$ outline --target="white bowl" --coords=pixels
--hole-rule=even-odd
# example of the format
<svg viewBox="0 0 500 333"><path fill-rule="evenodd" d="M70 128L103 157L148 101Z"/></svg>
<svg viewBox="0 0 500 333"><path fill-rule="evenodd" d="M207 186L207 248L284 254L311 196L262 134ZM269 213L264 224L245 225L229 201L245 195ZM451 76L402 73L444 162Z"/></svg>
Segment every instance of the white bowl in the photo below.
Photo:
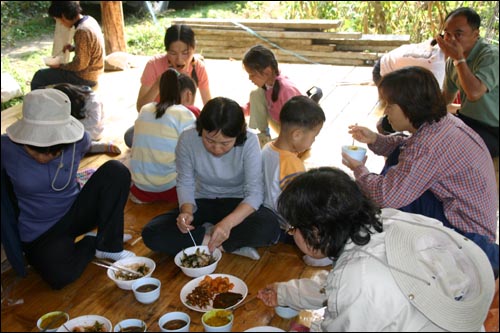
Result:
<svg viewBox="0 0 500 333"><path fill-rule="evenodd" d="M162 332L189 332L190 330L190 321L191 323L190 317L187 313L181 312L169 312L160 317L158 324ZM169 322L170 321L184 321L185 325L181 327L168 329L169 328L167 328L163 326Z"/></svg>
<svg viewBox="0 0 500 333"><path fill-rule="evenodd" d="M114 326L114 332L146 332L147 330L147 326L145 322L143 320L139 319L126 319L119 322L119 323Z"/></svg>
<svg viewBox="0 0 500 333"><path fill-rule="evenodd" d="M367 149L362 147L349 145L345 145L343 146L342 147L342 151L346 153L352 158L358 161L362 161L366 155Z"/></svg>
<svg viewBox="0 0 500 333"><path fill-rule="evenodd" d="M149 272L143 277L148 277L152 274L155 269L156 265L154 261L150 258L137 256L132 256L134 257L130 257L116 261L114 264L120 267L131 268L131 266L139 264L145 264L149 268ZM107 274L110 279L115 282L118 287L125 290L132 290L132 285L135 281L139 279L128 280L124 280L117 278L114 271L108 268Z"/></svg>
<svg viewBox="0 0 500 333"><path fill-rule="evenodd" d="M75 328L79 326L82 327L91 326L95 325L96 321L100 324L104 325L105 332L112 332L112 325L110 321L106 318L102 316L96 315L86 315L78 317L72 319L67 322L62 326L60 326L57 332L73 332Z"/></svg>
<svg viewBox="0 0 500 333"><path fill-rule="evenodd" d="M299 311L296 310L290 307L284 306L276 306L275 309L276 315L277 313L281 318L288 319L295 317L299 314Z"/></svg>
<svg viewBox="0 0 500 333"><path fill-rule="evenodd" d="M221 259L222 255L221 251L219 249L215 249L211 255L215 258L215 262L209 265L203 267L195 268L191 268L182 266L181 261L184 255L191 255L195 253L198 248L202 252L209 253L208 246L203 245L201 246L195 246L182 250L175 256L174 261L177 266L181 268L184 273L185 274L190 277L199 277L205 275L210 274L214 272L220 259Z"/></svg>
<svg viewBox="0 0 500 333"><path fill-rule="evenodd" d="M66 323L69 319L68 313L61 311L55 311L44 314L40 317L37 322L37 326L40 331L51 332L55 332L61 325ZM46 327L50 325L47 329Z"/></svg>
<svg viewBox="0 0 500 333"><path fill-rule="evenodd" d="M145 304L149 304L155 302L159 298L160 294L161 285L161 281L155 278L151 277L145 277L134 281L132 285L132 289L135 297L139 302ZM141 290L141 288L148 288L148 290ZM154 286L154 289L150 289L151 286Z"/></svg>
<svg viewBox="0 0 500 333"><path fill-rule="evenodd" d="M51 56L47 56L49 57L44 57L43 60L45 64L45 65L49 66L53 66L60 65L62 62L62 56L57 56L53 57Z"/></svg>
<svg viewBox="0 0 500 333"><path fill-rule="evenodd" d="M207 312L203 314L202 319L202 323L204 327L205 332L230 332L232 328L234 319L234 315L231 311L218 309L214 309ZM215 323L208 323L206 322L216 317L220 317L216 320L221 321L219 326Z"/></svg>

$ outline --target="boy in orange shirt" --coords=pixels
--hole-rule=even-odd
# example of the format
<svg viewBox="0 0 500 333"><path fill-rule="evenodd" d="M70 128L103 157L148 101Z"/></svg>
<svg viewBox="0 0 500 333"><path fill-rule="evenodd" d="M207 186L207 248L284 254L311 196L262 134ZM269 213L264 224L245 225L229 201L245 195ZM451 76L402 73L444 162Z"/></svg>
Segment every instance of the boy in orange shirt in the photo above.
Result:
<svg viewBox="0 0 500 333"><path fill-rule="evenodd" d="M314 101L305 96L295 96L285 103L280 113L280 122L281 126L279 136L273 141L267 143L262 150L262 155L265 189L264 206L270 209L276 214L278 214L276 205L280 193L293 178L299 174L306 171L305 166L300 156L311 147L316 137L319 133L326 119L325 115L321 107ZM308 265L315 266L324 266L329 265L333 262L328 258L320 259L314 259L308 256L304 256L304 260ZM282 240L286 235L284 229L286 223L280 217L280 225L283 229L282 236Z"/></svg>

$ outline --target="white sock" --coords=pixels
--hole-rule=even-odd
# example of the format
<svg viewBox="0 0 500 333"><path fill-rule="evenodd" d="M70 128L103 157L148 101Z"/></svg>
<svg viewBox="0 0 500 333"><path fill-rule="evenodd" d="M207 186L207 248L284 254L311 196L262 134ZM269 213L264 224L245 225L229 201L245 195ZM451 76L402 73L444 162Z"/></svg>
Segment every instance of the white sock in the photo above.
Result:
<svg viewBox="0 0 500 333"><path fill-rule="evenodd" d="M314 258L308 255L304 255L303 257L303 261L309 266L317 267L321 267L333 265L333 260L327 257L319 259Z"/></svg>
<svg viewBox="0 0 500 333"><path fill-rule="evenodd" d="M120 252L108 252L97 250L96 251L95 256L100 259L110 259L115 261L120 260L126 258L135 256L135 253L132 252L127 250L124 250Z"/></svg>
<svg viewBox="0 0 500 333"><path fill-rule="evenodd" d="M242 256L247 257L254 260L259 260L260 258L260 256L256 249L252 247L242 247L230 253Z"/></svg>
<svg viewBox="0 0 500 333"><path fill-rule="evenodd" d="M123 236L123 242L126 242L132 238L132 235L130 234L125 233ZM89 236L91 236L96 237L97 235L98 234L94 231L90 231L92 232L88 232L84 235Z"/></svg>

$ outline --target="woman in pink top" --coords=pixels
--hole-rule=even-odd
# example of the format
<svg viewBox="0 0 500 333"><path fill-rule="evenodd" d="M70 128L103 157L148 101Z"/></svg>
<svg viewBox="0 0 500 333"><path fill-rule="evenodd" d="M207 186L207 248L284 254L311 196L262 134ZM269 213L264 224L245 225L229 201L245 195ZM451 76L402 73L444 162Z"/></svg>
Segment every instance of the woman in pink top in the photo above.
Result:
<svg viewBox="0 0 500 333"><path fill-rule="evenodd" d="M159 83L161 75L169 68L174 68L179 72L188 75L194 80L198 87L202 100L204 104L210 100L211 96L206 68L201 56L195 55L195 35L192 29L187 25L177 24L169 27L165 33L164 43L167 54L157 55L151 58L147 63L141 77L141 86L138 95L136 105L138 113L144 105L154 101L159 102ZM125 134L125 142L128 147L132 147L133 131L133 125Z"/></svg>
<svg viewBox="0 0 500 333"><path fill-rule="evenodd" d="M260 130L259 139L262 146L271 139L269 131L269 125L276 133L280 133L279 116L282 106L290 99L295 96L303 95L296 86L285 76L281 75L278 67L278 63L272 51L261 45L255 45L246 52L242 61L245 69L249 75L249 79L259 88L251 92L249 105L245 109L245 113L250 114L249 127Z"/></svg>

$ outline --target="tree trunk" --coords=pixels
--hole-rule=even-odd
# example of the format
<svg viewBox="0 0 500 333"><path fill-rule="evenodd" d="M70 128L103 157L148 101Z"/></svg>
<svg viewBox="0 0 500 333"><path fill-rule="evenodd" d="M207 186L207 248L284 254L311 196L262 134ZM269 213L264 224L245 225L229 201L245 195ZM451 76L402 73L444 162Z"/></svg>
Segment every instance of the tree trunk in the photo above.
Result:
<svg viewBox="0 0 500 333"><path fill-rule="evenodd" d="M124 34L124 21L123 16L122 1L101 1L102 26L104 35L106 55L119 51L126 52L126 46Z"/></svg>

